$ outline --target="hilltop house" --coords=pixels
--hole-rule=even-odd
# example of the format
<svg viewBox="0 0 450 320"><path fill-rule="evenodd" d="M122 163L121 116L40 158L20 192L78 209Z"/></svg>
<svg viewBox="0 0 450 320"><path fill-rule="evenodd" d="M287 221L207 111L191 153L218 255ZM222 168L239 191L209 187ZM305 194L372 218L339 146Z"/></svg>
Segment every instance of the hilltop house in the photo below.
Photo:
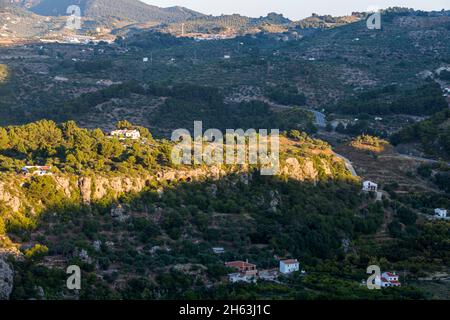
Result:
<svg viewBox="0 0 450 320"><path fill-rule="evenodd" d="M445 209L438 208L434 210L435 214L435 215L442 219L446 219L447 217L447 210Z"/></svg>
<svg viewBox="0 0 450 320"><path fill-rule="evenodd" d="M370 191L376 192L378 189L378 185L376 183L369 181L364 181L363 184L363 191L368 192L372 192Z"/></svg>
<svg viewBox="0 0 450 320"><path fill-rule="evenodd" d="M395 272L393 273L389 272L385 272L380 276L382 277L377 277L375 280L375 284L380 286L381 288L390 287L399 287L402 285L399 281L399 277Z"/></svg>
<svg viewBox="0 0 450 320"><path fill-rule="evenodd" d="M51 175L52 173L48 172L51 170L51 166L26 166L21 169L21 173L25 175L31 174L34 175L40 176Z"/></svg>
<svg viewBox="0 0 450 320"><path fill-rule="evenodd" d="M127 139L138 140L140 137L140 132L137 130L127 130L123 129L125 130L116 130L111 132L110 135L119 137L119 139Z"/></svg>
<svg viewBox="0 0 450 320"><path fill-rule="evenodd" d="M297 259L290 259L288 260L281 260L280 263L279 268L281 273L286 274L288 274L299 271L299 261L298 263Z"/></svg>

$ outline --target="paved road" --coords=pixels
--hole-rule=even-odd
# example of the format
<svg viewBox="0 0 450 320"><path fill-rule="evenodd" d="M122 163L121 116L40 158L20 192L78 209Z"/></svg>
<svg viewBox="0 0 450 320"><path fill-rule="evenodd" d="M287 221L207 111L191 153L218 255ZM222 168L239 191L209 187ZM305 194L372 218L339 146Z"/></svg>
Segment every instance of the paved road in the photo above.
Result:
<svg viewBox="0 0 450 320"><path fill-rule="evenodd" d="M334 154L338 157L342 159L345 163L347 169L351 172L352 176L357 177L359 177L356 171L353 166L351 161L347 158L333 151Z"/></svg>

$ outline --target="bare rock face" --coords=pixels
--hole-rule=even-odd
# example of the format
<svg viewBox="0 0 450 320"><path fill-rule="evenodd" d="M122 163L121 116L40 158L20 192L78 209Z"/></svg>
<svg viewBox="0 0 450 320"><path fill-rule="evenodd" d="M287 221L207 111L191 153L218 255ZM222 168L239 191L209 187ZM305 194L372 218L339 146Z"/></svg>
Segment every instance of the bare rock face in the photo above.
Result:
<svg viewBox="0 0 450 320"><path fill-rule="evenodd" d="M78 187L79 187L82 200L84 203L89 204L91 201L91 189L92 179L89 177L83 177L79 179L78 183Z"/></svg>
<svg viewBox="0 0 450 320"><path fill-rule="evenodd" d="M54 177L54 178L59 188L61 188L66 196L69 197L71 196L71 192L70 179L68 178L57 176Z"/></svg>
<svg viewBox="0 0 450 320"><path fill-rule="evenodd" d="M14 272L13 271L12 267L6 262L6 258L1 256L0 257L0 300L9 300L13 287Z"/></svg>
<svg viewBox="0 0 450 320"><path fill-rule="evenodd" d="M332 171L328 163L323 159L321 161L322 167L324 171L324 173L328 176L332 176Z"/></svg>
<svg viewBox="0 0 450 320"><path fill-rule="evenodd" d="M286 162L281 171L283 174L287 175L293 179L301 181L311 180L316 181L319 175L317 170L314 166L313 160L306 159L302 165L299 162L296 158L288 158Z"/></svg>
<svg viewBox="0 0 450 320"><path fill-rule="evenodd" d="M0 201L4 202L8 206L15 212L19 211L21 206L21 202L19 198L14 196L9 192L8 192L6 187L4 183L0 181Z"/></svg>

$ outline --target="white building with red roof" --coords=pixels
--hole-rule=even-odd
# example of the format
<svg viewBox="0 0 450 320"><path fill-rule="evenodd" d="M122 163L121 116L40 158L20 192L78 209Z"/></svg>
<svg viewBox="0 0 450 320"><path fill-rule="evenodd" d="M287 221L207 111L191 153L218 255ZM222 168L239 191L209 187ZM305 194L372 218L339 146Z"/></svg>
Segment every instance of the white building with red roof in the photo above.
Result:
<svg viewBox="0 0 450 320"><path fill-rule="evenodd" d="M233 261L231 262L226 262L225 265L227 267L236 269L239 273L232 273L228 275L229 277L229 281L233 283L236 282L245 282L249 283L252 282L256 282L257 277L258 275L258 271L256 267L256 265L252 264L247 261Z"/></svg>
<svg viewBox="0 0 450 320"><path fill-rule="evenodd" d="M391 287L399 287L402 285L399 281L399 277L395 272L393 273L389 272L385 272L380 276L382 277L377 277L374 283L382 288Z"/></svg>
<svg viewBox="0 0 450 320"><path fill-rule="evenodd" d="M282 260L281 259L279 268L281 273L286 274L288 274L299 271L300 267L299 263L297 259L289 259L287 260Z"/></svg>
<svg viewBox="0 0 450 320"><path fill-rule="evenodd" d="M257 274L257 270L256 265L252 264L247 261L233 261L231 262L226 262L225 265L226 266L228 267L237 269L239 272L247 274L252 274L256 275Z"/></svg>

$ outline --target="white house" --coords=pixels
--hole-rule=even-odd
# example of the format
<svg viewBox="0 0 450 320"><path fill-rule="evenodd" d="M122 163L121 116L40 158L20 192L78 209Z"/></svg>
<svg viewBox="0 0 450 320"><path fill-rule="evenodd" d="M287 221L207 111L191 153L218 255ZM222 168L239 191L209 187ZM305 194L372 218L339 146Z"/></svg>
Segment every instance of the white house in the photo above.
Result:
<svg viewBox="0 0 450 320"><path fill-rule="evenodd" d="M116 130L111 132L111 136L116 136L120 138L121 139L127 139L138 140L140 137L140 132L137 130Z"/></svg>
<svg viewBox="0 0 450 320"><path fill-rule="evenodd" d="M213 247L212 249L215 254L221 254L225 253L225 249L222 247Z"/></svg>
<svg viewBox="0 0 450 320"><path fill-rule="evenodd" d="M52 175L52 173L48 171L52 170L51 169L51 166L26 166L22 168L21 171L24 175L26 175L30 174L39 176Z"/></svg>
<svg viewBox="0 0 450 320"><path fill-rule="evenodd" d="M445 209L438 208L436 209L435 210L435 215L439 217L440 218L444 219L447 218L447 210Z"/></svg>
<svg viewBox="0 0 450 320"><path fill-rule="evenodd" d="M370 181L364 181L363 184L363 191L369 192L372 191L376 192L378 190L378 186L377 184Z"/></svg>
<svg viewBox="0 0 450 320"><path fill-rule="evenodd" d="M284 274L289 274L298 271L300 266L298 261L296 260L298 259L290 259L288 260L282 260L281 259L279 269L280 267L280 272Z"/></svg>
<svg viewBox="0 0 450 320"><path fill-rule="evenodd" d="M52 175L52 173L45 170L37 170L33 172L33 175L40 176Z"/></svg>
<svg viewBox="0 0 450 320"><path fill-rule="evenodd" d="M399 287L402 285L399 281L399 277L395 272L393 273L389 272L385 272L380 276L382 277L376 277L375 282L375 284L381 287L381 288L392 287Z"/></svg>

